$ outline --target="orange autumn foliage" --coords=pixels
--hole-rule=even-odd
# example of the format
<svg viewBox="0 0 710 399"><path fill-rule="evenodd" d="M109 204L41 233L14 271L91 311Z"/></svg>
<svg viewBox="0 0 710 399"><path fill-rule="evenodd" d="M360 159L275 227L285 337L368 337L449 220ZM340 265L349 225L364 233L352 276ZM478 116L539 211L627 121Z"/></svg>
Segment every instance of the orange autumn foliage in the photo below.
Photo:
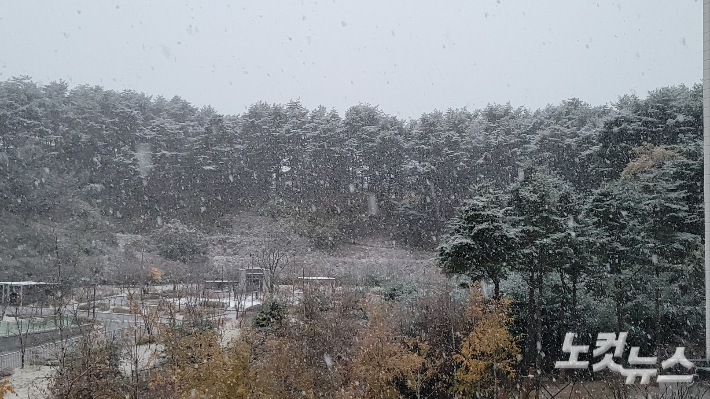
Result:
<svg viewBox="0 0 710 399"><path fill-rule="evenodd" d="M12 394L17 395L12 385L10 385L9 380L8 381L7 379L0 382L0 399L5 398L7 394Z"/></svg>
<svg viewBox="0 0 710 399"><path fill-rule="evenodd" d="M194 331L190 335L185 335L180 331L169 331L165 340L167 359L166 368L174 383L178 398L236 398L266 398L270 397L268 385L264 379L256 373L252 366L248 346L243 342L232 342L226 349L220 346L218 336L215 330Z"/></svg>
<svg viewBox="0 0 710 399"><path fill-rule="evenodd" d="M401 337L396 332L394 327L398 323L393 323L395 309L389 302L373 301L364 305L370 324L362 330L358 340L359 344L350 371L350 382L343 397L350 398L398 398L402 395L397 385L405 385L410 391L418 392L422 380L427 376L427 366L426 353L428 349L427 343L417 339Z"/></svg>
<svg viewBox="0 0 710 399"><path fill-rule="evenodd" d="M152 281L155 282L160 282L162 278L162 275L161 271L157 268L156 267L152 267L150 270L150 276Z"/></svg>
<svg viewBox="0 0 710 399"><path fill-rule="evenodd" d="M467 317L473 322L474 328L462 342L460 348L460 352L453 356L458 365L456 372L456 391L464 395L487 396L495 393L507 381L511 381L515 376L515 365L520 352L516 344L516 338L512 336L509 330L512 318L509 314L509 301L505 299L498 301L486 301L477 287L471 290L470 304L467 310Z"/></svg>

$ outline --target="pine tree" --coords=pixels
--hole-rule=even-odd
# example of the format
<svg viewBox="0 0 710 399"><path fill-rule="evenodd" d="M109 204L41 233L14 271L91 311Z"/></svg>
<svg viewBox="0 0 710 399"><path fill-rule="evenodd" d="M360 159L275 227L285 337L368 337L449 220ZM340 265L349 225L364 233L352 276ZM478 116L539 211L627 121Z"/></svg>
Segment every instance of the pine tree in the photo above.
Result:
<svg viewBox="0 0 710 399"><path fill-rule="evenodd" d="M516 248L516 238L512 233L512 228L507 222L504 212L505 197L501 194L489 193L482 195L476 196L464 203L458 211L456 216L449 223L448 233L442 238L442 242L438 249L438 255L439 263L445 273L466 275L473 280L488 279L494 283L494 300L500 299L500 283L506 276L510 267L510 262L514 259Z"/></svg>
<svg viewBox="0 0 710 399"><path fill-rule="evenodd" d="M518 245L514 270L526 279L528 294L527 302L525 355L528 362L535 360L538 369L542 367L543 349L548 342L543 338L542 315L546 275L555 270L562 270L574 261L575 238L573 234L574 218L579 213L577 196L570 184L545 170L529 167L525 169L521 180L512 186L510 197L510 210L508 214L512 232L517 238Z"/></svg>

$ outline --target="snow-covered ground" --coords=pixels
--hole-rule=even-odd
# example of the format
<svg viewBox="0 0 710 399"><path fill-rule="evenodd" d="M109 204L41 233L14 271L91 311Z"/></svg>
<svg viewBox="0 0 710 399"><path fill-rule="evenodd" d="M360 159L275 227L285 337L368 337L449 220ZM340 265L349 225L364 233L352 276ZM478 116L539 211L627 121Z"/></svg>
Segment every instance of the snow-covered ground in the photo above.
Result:
<svg viewBox="0 0 710 399"><path fill-rule="evenodd" d="M8 377L10 384L14 389L17 396L10 394L5 396L8 398L18 397L24 399L43 398L47 387L48 377L51 373L53 368L49 366L39 366L31 365L21 369L14 369L12 376Z"/></svg>
<svg viewBox="0 0 710 399"><path fill-rule="evenodd" d="M24 369L18 368L14 369L11 376L7 378L16 392L17 396L11 394L6 396L8 398L37 399L46 397L46 391L48 379L54 368L49 366L28 365ZM144 368L152 366L158 360L163 347L159 344L153 344L151 345L139 345L136 350L139 368ZM225 317L221 331L223 345L229 343L233 338L237 338L240 330L240 320L236 320L236 313L232 312L232 317ZM122 361L120 366L124 373L130 375L134 366L130 364L130 360L127 359ZM260 304L259 300L249 301L242 302L242 306L246 304L248 306Z"/></svg>
<svg viewBox="0 0 710 399"><path fill-rule="evenodd" d="M229 304L227 310L233 310L237 308L236 305L239 304L238 310L242 310L247 309L253 306L259 305L263 301L259 298L253 297L249 297L238 302L234 299L228 300Z"/></svg>

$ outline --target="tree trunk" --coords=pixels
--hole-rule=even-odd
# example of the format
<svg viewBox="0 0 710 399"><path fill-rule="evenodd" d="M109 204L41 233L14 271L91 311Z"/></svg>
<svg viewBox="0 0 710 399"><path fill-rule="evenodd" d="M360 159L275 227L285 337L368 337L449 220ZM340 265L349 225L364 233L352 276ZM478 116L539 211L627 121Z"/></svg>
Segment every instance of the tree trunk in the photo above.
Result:
<svg viewBox="0 0 710 399"><path fill-rule="evenodd" d="M533 362L535 351L535 336L534 332L535 330L534 326L535 306L535 276L533 271L530 271L530 274L528 282L528 307L527 326L526 331L527 335L526 356L526 361L528 366L532 364Z"/></svg>
<svg viewBox="0 0 710 399"><path fill-rule="evenodd" d="M616 333L618 334L623 331L623 312L622 308L623 292L618 281L616 281L614 285L615 285L615 302L617 322L617 329Z"/></svg>
<svg viewBox="0 0 710 399"><path fill-rule="evenodd" d="M537 275L537 279L538 299L536 306L535 312L536 324L535 322L536 330L536 366L537 370L542 370L542 358L541 354L542 342L542 329L541 310L541 306L543 286L543 274L540 270Z"/></svg>
<svg viewBox="0 0 710 399"><path fill-rule="evenodd" d="M577 330L579 326L578 324L577 303L577 275L572 276L572 302L570 311L572 320L572 324L575 330Z"/></svg>
<svg viewBox="0 0 710 399"><path fill-rule="evenodd" d="M566 333L565 329L570 329L565 324L565 304L567 303L566 298L569 291L564 278L564 273L560 268L559 273L560 282L563 292L563 299L560 303L558 311L558 320L557 327L558 325L557 336L557 342L562 342L563 338Z"/></svg>
<svg viewBox="0 0 710 399"><path fill-rule="evenodd" d="M661 329L660 301L660 292L658 286L655 289L655 313L654 317L655 321L655 340L654 344L655 344L654 352L655 356L659 356L660 345Z"/></svg>

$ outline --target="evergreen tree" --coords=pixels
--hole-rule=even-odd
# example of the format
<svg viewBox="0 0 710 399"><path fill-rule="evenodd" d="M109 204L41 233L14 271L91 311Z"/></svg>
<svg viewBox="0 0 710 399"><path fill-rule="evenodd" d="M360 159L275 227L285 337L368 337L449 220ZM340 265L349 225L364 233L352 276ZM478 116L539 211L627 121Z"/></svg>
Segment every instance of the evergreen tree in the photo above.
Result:
<svg viewBox="0 0 710 399"><path fill-rule="evenodd" d="M515 259L516 251L516 238L512 232L512 228L507 222L503 206L506 202L502 194L488 193L483 195L476 196L466 201L457 211L457 216L450 220L447 234L442 238L442 242L438 249L438 255L439 263L445 273L466 275L473 280L486 279L492 281L494 286L494 300L500 300L500 283L506 276L510 267L510 262Z"/></svg>

